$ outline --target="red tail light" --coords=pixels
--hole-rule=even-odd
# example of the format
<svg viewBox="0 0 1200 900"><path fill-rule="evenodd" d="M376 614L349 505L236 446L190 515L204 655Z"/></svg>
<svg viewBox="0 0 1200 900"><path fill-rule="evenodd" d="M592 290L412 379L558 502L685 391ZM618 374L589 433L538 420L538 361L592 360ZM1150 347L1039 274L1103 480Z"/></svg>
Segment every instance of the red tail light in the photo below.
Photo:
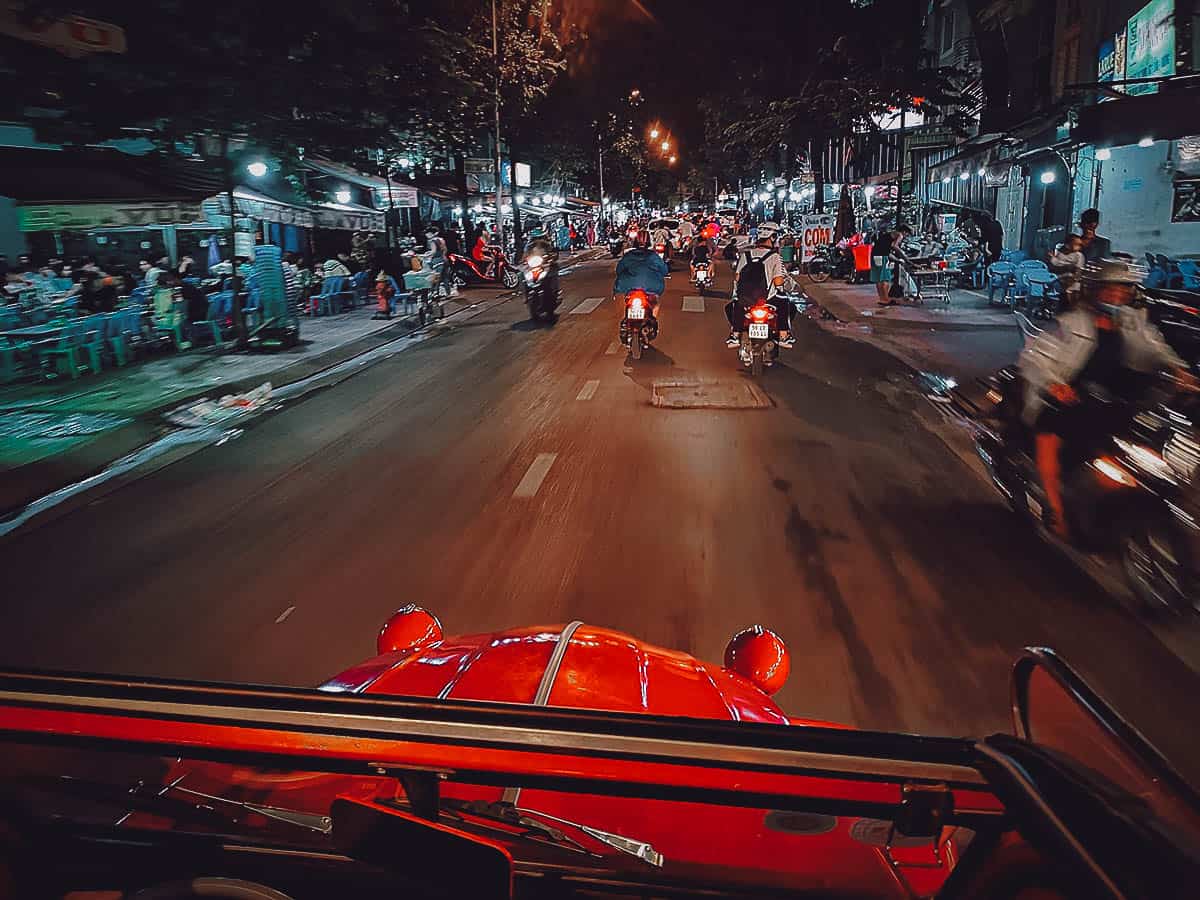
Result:
<svg viewBox="0 0 1200 900"><path fill-rule="evenodd" d="M627 306L635 308L642 308L646 303L648 298L645 292L640 290L636 290L627 294L626 300Z"/></svg>
<svg viewBox="0 0 1200 900"><path fill-rule="evenodd" d="M755 320L762 321L768 319L769 311L764 307L757 307L751 310L751 315Z"/></svg>

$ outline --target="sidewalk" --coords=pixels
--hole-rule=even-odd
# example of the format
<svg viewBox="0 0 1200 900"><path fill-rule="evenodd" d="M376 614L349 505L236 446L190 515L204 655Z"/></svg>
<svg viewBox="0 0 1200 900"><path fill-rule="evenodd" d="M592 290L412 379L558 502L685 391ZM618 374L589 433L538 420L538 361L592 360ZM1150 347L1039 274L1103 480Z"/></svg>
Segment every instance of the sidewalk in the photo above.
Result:
<svg viewBox="0 0 1200 900"><path fill-rule="evenodd" d="M141 363L76 380L13 385L0 389L0 518L59 487L80 480L171 429L163 414L192 401L244 393L268 382L277 389L410 333L418 326L415 316L375 321L373 305L334 316L302 319L300 345L279 352L198 350L153 357ZM443 305L447 316L468 306L509 293L502 289L478 288L465 291Z"/></svg>
<svg viewBox="0 0 1200 900"><path fill-rule="evenodd" d="M878 329L929 329L972 330L994 328L1011 329L1015 327L1012 313L989 304L983 291L952 289L950 304L931 302L920 305L905 303L887 307L879 306L875 284L858 285L833 280L818 284L803 276L795 276L797 284L812 300L840 322L848 324L864 323Z"/></svg>

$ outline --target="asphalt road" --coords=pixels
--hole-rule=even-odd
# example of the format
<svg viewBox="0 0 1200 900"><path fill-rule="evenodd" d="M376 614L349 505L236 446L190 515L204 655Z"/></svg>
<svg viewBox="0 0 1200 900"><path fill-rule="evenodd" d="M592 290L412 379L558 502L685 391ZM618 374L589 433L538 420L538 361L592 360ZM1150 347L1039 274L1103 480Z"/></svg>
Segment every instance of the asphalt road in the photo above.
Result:
<svg viewBox="0 0 1200 900"><path fill-rule="evenodd" d="M661 409L648 403L655 380L710 381L715 395L745 381L725 345L721 302L710 297L703 312L682 310L688 278L676 273L663 302L663 330L655 349L636 365L614 350L617 311L611 298L564 315L554 327L530 326L520 300L500 304L337 385L257 419L240 438L205 450L0 543L6 627L0 628L0 664L310 685L372 654L377 627L399 605L415 601L438 613L450 634L582 618L717 662L730 635L755 621L776 629L792 647L793 672L778 698L786 712L864 727L974 736L1009 728L1007 669L1022 645L1051 645L1081 669L1184 768L1195 773L1197 678L1140 623L1097 593L1089 581L1021 529L962 455L896 359L873 347L799 321L797 346L761 382L773 405L766 409ZM613 262L585 263L565 279L566 310L609 293Z"/></svg>

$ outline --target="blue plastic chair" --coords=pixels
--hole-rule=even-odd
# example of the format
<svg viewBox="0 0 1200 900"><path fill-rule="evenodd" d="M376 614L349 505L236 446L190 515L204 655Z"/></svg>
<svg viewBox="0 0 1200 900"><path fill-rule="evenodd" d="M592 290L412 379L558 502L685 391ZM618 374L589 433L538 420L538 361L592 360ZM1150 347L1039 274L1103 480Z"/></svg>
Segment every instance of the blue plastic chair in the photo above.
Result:
<svg viewBox="0 0 1200 900"><path fill-rule="evenodd" d="M1200 263L1194 260L1178 260L1177 265L1178 269L1182 277L1182 289L1195 291L1200 289Z"/></svg>
<svg viewBox="0 0 1200 900"><path fill-rule="evenodd" d="M1008 262L1016 264L1027 259L1027 254L1021 250L1002 250L999 262Z"/></svg>
<svg viewBox="0 0 1200 900"><path fill-rule="evenodd" d="M321 293L316 295L318 314L330 314L344 311L355 303L355 294L352 284L349 279L344 276L331 276L324 280Z"/></svg>
<svg viewBox="0 0 1200 900"><path fill-rule="evenodd" d="M991 265L988 269L988 297L989 303L994 303L994 295L997 288L1003 288L1002 304L1006 305L1010 303L1011 289L1016 277L1016 265L1010 262L1000 261Z"/></svg>

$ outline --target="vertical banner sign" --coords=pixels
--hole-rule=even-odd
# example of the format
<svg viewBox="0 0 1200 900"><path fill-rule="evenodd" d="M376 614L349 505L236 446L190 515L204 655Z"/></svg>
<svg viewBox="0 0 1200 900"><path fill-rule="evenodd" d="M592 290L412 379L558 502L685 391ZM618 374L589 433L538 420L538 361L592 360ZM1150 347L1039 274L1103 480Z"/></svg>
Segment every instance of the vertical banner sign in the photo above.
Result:
<svg viewBox="0 0 1200 900"><path fill-rule="evenodd" d="M816 249L832 243L835 223L833 214L810 214L802 217L801 228L801 263L808 263L813 257Z"/></svg>
<svg viewBox="0 0 1200 900"><path fill-rule="evenodd" d="M1128 20L1127 29L1125 78L1130 79L1162 77L1173 75L1175 71L1175 45L1174 0L1153 0ZM1158 85L1153 83L1129 85L1128 93L1132 95L1154 93L1158 91Z"/></svg>

